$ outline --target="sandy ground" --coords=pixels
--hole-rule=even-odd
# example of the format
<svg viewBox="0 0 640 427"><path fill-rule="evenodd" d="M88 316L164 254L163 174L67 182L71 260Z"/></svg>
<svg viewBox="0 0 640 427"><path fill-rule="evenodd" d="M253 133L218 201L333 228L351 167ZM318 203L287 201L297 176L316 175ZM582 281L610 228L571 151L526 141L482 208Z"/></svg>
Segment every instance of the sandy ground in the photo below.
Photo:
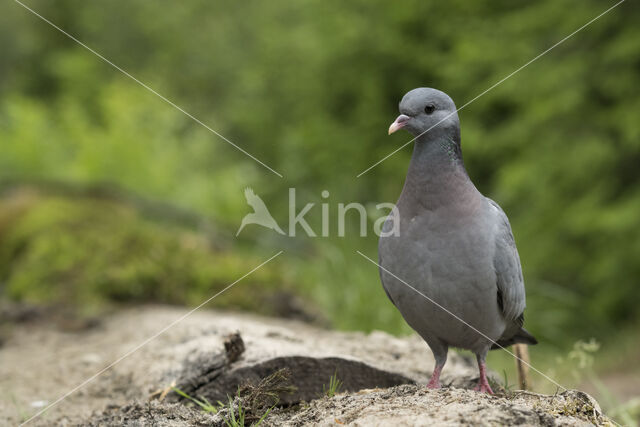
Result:
<svg viewBox="0 0 640 427"><path fill-rule="evenodd" d="M247 347L243 362L285 354L314 354L318 357L340 355L371 362L379 367L404 374L423 382L431 372L433 360L424 343L417 339L398 339L381 332L375 332L366 336L360 333L340 333L314 328L302 323L264 318L243 314L198 311L171 328L68 396L34 421L43 425L64 416L74 420L110 405L126 403L136 398L145 398L164 384L170 384L172 373L180 370L185 359L204 352L219 352L226 335L240 330ZM185 314L185 309L166 307L147 307L142 309L128 310L102 319L98 326L85 331L63 332L56 325L39 322L15 325L0 351L0 381L3 397L0 403L0 413L13 423L27 418L43 407L54 402L136 347ZM463 374L474 375L474 369L455 356L449 363L444 377Z"/></svg>
<svg viewBox="0 0 640 427"><path fill-rule="evenodd" d="M270 319L244 314L198 311L156 337L151 339L187 311L183 308L146 307L123 311L100 320L94 328L66 333L53 323L29 322L13 325L0 350L0 424L18 425L51 404L47 411L30 421L29 425L73 425L82 424L105 425L214 425L222 423L221 414L216 417L178 403L151 401L149 396L179 378L185 364L207 354L220 352L226 335L240 331L247 350L233 368L249 367L257 361L284 356L299 355L318 357L335 357L359 361L378 369L403 375L417 384L383 389L374 389L315 400L294 409L276 409L269 417L269 424L303 425L310 424L332 425L346 423L357 425L425 424L440 423L455 425L463 423L502 424L510 420L529 425L578 425L604 422L597 404L585 395L553 396L522 395L508 398L482 395L466 389L477 375L473 362L453 353L443 373L443 383L450 386L440 391L428 391L423 386L431 372L433 359L425 344L417 337L397 338L381 332L368 334L328 331L290 320Z"/></svg>

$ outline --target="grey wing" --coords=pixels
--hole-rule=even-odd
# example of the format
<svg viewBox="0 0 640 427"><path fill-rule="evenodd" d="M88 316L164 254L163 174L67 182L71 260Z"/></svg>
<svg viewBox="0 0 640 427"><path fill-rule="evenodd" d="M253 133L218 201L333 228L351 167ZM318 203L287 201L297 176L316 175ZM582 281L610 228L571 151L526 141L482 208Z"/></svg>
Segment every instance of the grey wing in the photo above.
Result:
<svg viewBox="0 0 640 427"><path fill-rule="evenodd" d="M506 320L517 322L521 327L523 320L523 313L526 305L525 298L525 290L520 260L511 228L507 216L497 203L487 197L490 204L496 211L496 249L494 257L494 266L497 278L498 298L499 305Z"/></svg>

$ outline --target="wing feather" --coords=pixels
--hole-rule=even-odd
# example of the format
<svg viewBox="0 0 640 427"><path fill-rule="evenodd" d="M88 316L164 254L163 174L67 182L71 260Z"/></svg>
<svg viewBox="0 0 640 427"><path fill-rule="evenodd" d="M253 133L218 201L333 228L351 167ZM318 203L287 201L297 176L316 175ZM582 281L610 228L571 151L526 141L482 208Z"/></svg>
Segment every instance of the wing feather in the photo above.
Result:
<svg viewBox="0 0 640 427"><path fill-rule="evenodd" d="M497 282L497 296L499 299L499 305L506 320L510 321L514 321L522 324L522 317L526 304L524 283L520 261L514 238L507 216L497 203L487 197L490 204L495 208L497 228L496 233L496 250L494 258L494 267L496 272Z"/></svg>

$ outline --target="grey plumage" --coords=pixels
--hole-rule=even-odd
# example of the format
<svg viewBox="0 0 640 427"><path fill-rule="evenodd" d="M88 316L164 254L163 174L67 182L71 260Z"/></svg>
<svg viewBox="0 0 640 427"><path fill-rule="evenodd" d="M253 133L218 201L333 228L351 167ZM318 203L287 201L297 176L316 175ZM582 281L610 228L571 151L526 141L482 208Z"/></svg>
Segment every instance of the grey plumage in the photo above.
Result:
<svg viewBox="0 0 640 427"><path fill-rule="evenodd" d="M434 353L436 365L429 387L439 388L439 374L446 361L448 347L468 349L476 354L480 370L479 390L491 392L484 373L484 362L487 352L493 347L510 345L517 342L536 343L535 338L522 328L525 305L525 292L520 261L508 219L498 204L482 195L471 182L462 162L459 121L454 103L444 92L428 88L418 88L407 93L400 103L400 115L389 129L389 134L403 127L417 137L403 190L397 204L399 215L399 235L385 235L384 231L391 229L392 216L386 222L379 244L380 276L386 293L411 327L422 336ZM407 284L424 294L428 299L417 294ZM439 308L434 302L446 309Z"/></svg>

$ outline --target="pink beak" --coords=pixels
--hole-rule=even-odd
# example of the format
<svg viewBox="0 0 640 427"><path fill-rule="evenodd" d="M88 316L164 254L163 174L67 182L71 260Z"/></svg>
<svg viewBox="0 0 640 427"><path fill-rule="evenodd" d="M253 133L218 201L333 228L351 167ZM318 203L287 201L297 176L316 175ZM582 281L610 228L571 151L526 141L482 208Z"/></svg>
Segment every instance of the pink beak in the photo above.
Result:
<svg viewBox="0 0 640 427"><path fill-rule="evenodd" d="M390 126L388 132L389 135L404 127L406 123L412 118L406 115L402 114L396 118L396 119Z"/></svg>

